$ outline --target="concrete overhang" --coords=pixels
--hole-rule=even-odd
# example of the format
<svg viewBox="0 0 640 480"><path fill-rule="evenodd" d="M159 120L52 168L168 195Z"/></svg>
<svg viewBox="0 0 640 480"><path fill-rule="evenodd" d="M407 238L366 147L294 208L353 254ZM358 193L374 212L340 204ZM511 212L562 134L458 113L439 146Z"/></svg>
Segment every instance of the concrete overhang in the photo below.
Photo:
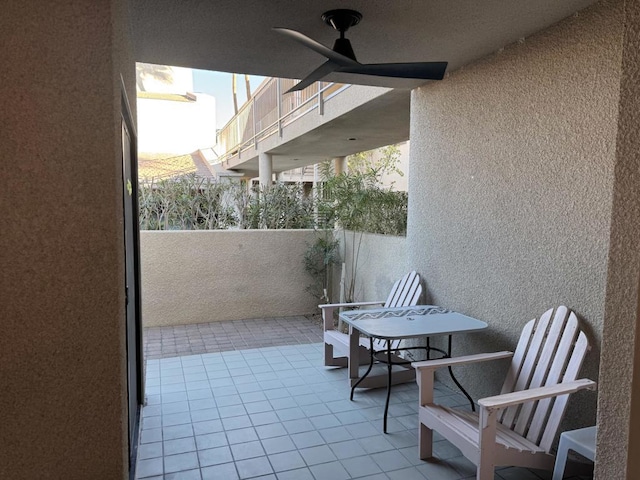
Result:
<svg viewBox="0 0 640 480"><path fill-rule="evenodd" d="M258 171L258 153L270 153L273 157L273 171L276 173L320 162L331 158L344 156L408 140L409 136L409 121L410 91L403 89L389 89L380 87L352 86L337 94L324 104L324 115L319 115L317 107L284 127L281 136L276 133L258 142L257 146L242 151L240 155L235 155L223 163L224 168L240 170L251 176Z"/></svg>
<svg viewBox="0 0 640 480"><path fill-rule="evenodd" d="M352 0L348 2L274 0L259 2L242 0L219 1L130 0L136 61L220 71L243 73L286 78L302 78L325 61L320 55L273 31L271 27L285 27L297 30L330 47L337 33L322 22L320 14L329 9L348 8L360 11L364 15L361 23L347 32L359 61L369 63L424 61L448 61L451 71L543 29L592 4L595 0L491 0L474 2L455 0ZM412 88L424 82L386 79L382 83L376 78L333 73L327 80L346 83L363 83L399 88Z"/></svg>
<svg viewBox="0 0 640 480"><path fill-rule="evenodd" d="M450 72L547 27L592 4L595 0L495 0L476 2L441 0L352 0L348 4L297 0L181 2L174 0L131 0L136 61L219 71L255 74L283 78L302 78L324 61L320 55L273 31L271 27L285 27L297 30L330 47L337 33L322 22L321 15L326 10L343 7L358 10L364 15L361 23L347 32L359 61L369 63L424 61L448 61ZM281 137L277 134L258 141L257 148L252 147L229 159L224 167L243 171L248 176L257 175L259 151L273 154L273 172L279 172L324 160L407 140L409 135L410 90L426 82L420 81L333 74L324 79L338 82L390 87L395 90L352 86L326 102L324 116L312 111L284 128Z"/></svg>

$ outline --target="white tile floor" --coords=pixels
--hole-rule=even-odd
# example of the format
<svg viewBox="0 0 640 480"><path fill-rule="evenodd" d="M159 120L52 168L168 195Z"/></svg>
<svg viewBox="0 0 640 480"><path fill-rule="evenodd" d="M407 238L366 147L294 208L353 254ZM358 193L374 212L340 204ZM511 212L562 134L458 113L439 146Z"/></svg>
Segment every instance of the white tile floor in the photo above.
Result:
<svg viewBox="0 0 640 480"><path fill-rule="evenodd" d="M391 398L388 434L382 434L382 417L385 389L360 390L350 402L345 369L328 369L322 365L322 344L307 344L234 351L149 360L146 367L147 406L143 409L136 479L232 480L253 478L287 480L338 480L355 478L413 480L446 480L475 479L475 468L449 443L436 437L434 452L438 460L426 462L419 460L417 450L417 387L415 383L394 386ZM550 479L549 473L513 468L497 470L496 480L529 480ZM465 398L443 386L437 385L438 402L469 407Z"/></svg>

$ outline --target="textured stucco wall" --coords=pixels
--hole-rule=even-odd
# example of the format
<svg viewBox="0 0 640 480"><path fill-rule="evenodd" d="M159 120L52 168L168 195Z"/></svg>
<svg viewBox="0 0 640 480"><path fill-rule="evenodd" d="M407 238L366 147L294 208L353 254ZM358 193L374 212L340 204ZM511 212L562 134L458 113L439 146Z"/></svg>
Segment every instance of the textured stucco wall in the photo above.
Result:
<svg viewBox="0 0 640 480"><path fill-rule="evenodd" d="M598 403L598 426L596 479L625 479L634 480L640 478L640 378L637 373L640 368L640 349L638 345L638 294L640 274L640 51L640 4L636 2L625 2L623 55L615 173L610 252L604 328L600 369L600 379Z"/></svg>
<svg viewBox="0 0 640 480"><path fill-rule="evenodd" d="M524 324L554 305L565 304L579 313L593 345L582 374L597 380L603 324L616 141L622 38L622 1L600 3L546 30L452 74L443 81L416 90L412 93L408 263L424 275L432 301L489 322L489 332L456 338L453 353L468 353L513 347ZM475 396L496 393L504 376L504 363L460 370L460 378ZM573 397L565 426L576 426L595 422L596 394L581 393Z"/></svg>
<svg viewBox="0 0 640 480"><path fill-rule="evenodd" d="M215 321L286 316L313 313L317 310L318 300L307 292L306 288L312 281L304 269L303 256L308 244L313 242L314 234L313 230L236 230L232 231L141 231L142 305L144 326L189 324Z"/></svg>
<svg viewBox="0 0 640 480"><path fill-rule="evenodd" d="M357 262L355 266L355 281L354 297L355 301L385 301L394 282L413 268L407 266L406 237L354 233L350 231L337 231L336 235L340 242L340 250L341 258L345 259L346 283L350 282L352 275L352 259L356 259L353 252L357 253ZM339 287L341 272L341 265L337 265L334 271L334 285L333 302L340 301Z"/></svg>
<svg viewBox="0 0 640 480"><path fill-rule="evenodd" d="M133 66L122 19L124 7L119 0L42 2L3 2L0 18L1 69L0 74L0 161L2 229L0 236L0 322L3 328L0 337L0 457L0 479L51 479L126 478L127 466L127 431L125 359L121 165L120 110L120 71L131 80Z"/></svg>

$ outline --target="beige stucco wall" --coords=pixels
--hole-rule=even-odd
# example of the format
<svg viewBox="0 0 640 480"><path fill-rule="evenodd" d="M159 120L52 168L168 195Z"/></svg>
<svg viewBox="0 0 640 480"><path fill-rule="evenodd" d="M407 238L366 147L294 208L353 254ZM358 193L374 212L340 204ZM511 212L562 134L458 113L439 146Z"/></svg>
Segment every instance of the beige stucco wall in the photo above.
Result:
<svg viewBox="0 0 640 480"><path fill-rule="evenodd" d="M640 44L640 3L626 1L620 98L612 217L611 240L600 372L600 386L598 402L598 425L596 479L625 478L631 480L640 479L640 378L637 373L640 368L640 353L638 331L638 317L640 266Z"/></svg>
<svg viewBox="0 0 640 480"><path fill-rule="evenodd" d="M355 269L355 278L354 301L385 301L395 281L412 269L407 267L406 242L406 237L372 234L363 234L344 231L336 231L336 237L340 242L340 256L345 262L346 283L350 282ZM333 302L340 301L339 287L341 275L342 264L338 264L334 270L334 277ZM357 263L352 262L357 256Z"/></svg>
<svg viewBox="0 0 640 480"><path fill-rule="evenodd" d="M579 313L593 345L582 374L597 380L605 307L613 176L615 160L622 42L622 1L601 3L500 52L413 92L411 114L411 140L408 263L424 276L434 302L489 322L490 331L455 339L454 351L466 353L514 347L523 324L556 304L565 304ZM460 370L460 378L475 396L496 393L504 373L504 364ZM592 424L595 420L596 394L580 393L572 400L565 428Z"/></svg>
<svg viewBox="0 0 640 480"><path fill-rule="evenodd" d="M124 319L124 295L120 111L120 72L128 85L135 85L122 3L117 0L50 2L30 0L3 3L0 18L1 69L0 76L0 161L2 229L0 236L0 323L3 329L0 338L0 457L0 479L122 479L127 477L127 428Z"/></svg>
<svg viewBox="0 0 640 480"><path fill-rule="evenodd" d="M303 256L308 244L313 242L314 234L313 230L230 230L222 231L141 231L142 306L144 326L189 324L215 321L286 316L315 313L319 301L305 290L312 281L304 269Z"/></svg>

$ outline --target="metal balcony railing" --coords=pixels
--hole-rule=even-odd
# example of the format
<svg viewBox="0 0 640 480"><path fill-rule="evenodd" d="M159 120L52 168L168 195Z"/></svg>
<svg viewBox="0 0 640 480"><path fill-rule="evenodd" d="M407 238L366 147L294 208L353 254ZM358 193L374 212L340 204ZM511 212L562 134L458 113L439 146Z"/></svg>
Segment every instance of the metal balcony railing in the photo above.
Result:
<svg viewBox="0 0 640 480"><path fill-rule="evenodd" d="M316 181L317 174L315 165L309 165L305 166L296 168L283 172L278 175L278 180L286 181L305 182L312 182Z"/></svg>
<svg viewBox="0 0 640 480"><path fill-rule="evenodd" d="M219 161L222 162L236 155L240 157L243 151L249 148L257 148L260 141L274 134L281 136L284 127L304 115L314 110L323 115L325 102L349 86L349 85L326 82L317 82L302 90L287 94L283 93L296 84L298 80L276 78L272 78L261 84L251 99L243 105L235 116L218 132L217 143L220 153Z"/></svg>

